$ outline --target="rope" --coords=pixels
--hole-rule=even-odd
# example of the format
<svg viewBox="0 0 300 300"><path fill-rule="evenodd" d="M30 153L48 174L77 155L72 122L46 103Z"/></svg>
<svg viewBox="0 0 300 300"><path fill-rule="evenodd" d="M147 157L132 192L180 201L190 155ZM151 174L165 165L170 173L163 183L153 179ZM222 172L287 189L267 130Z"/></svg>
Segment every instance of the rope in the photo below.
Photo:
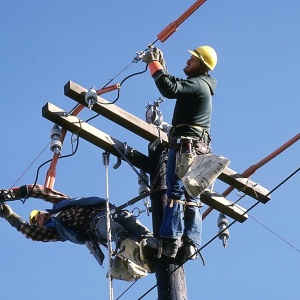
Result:
<svg viewBox="0 0 300 300"><path fill-rule="evenodd" d="M109 256L108 261L108 271L109 291L109 300L113 300L113 295L112 274L112 258L113 252L112 245L111 224L110 206L109 203L109 186L108 171L109 157L109 153L104 151L103 156L103 163L105 167L106 187L106 212L107 232L107 236L108 252Z"/></svg>

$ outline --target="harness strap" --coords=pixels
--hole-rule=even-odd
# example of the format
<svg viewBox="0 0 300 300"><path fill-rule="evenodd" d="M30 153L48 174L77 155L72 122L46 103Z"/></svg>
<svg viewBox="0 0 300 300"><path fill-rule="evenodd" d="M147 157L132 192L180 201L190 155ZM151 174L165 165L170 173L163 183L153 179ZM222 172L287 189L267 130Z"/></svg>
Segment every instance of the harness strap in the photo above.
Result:
<svg viewBox="0 0 300 300"><path fill-rule="evenodd" d="M200 201L200 203L190 202L186 202L185 205L188 206L192 206L203 207L203 205Z"/></svg>
<svg viewBox="0 0 300 300"><path fill-rule="evenodd" d="M174 199L167 199L167 203L170 204L169 206L171 209L174 205L174 203L178 203L183 205L186 206L192 206L203 207L203 204L201 202L199 203L192 202L184 200Z"/></svg>
<svg viewBox="0 0 300 300"><path fill-rule="evenodd" d="M167 199L167 203L171 204L169 206L171 209L174 205L174 203L179 203L185 205L186 201L185 200L173 199Z"/></svg>

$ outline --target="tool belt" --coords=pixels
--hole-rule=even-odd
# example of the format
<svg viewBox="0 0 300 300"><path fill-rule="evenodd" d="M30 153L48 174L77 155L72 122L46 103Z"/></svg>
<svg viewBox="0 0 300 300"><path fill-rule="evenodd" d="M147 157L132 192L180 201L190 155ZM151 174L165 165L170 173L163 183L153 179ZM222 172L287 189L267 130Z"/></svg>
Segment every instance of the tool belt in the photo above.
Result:
<svg viewBox="0 0 300 300"><path fill-rule="evenodd" d="M210 136L207 131L203 131L203 134L199 137L179 136L181 137L169 137L169 143L171 147L176 147L176 150L180 152L181 153L194 153L198 155L203 154L207 154L211 152L210 142L211 140Z"/></svg>
<svg viewBox="0 0 300 300"><path fill-rule="evenodd" d="M181 136L183 137L173 137L169 139L169 143L171 147L175 147L178 152L183 153L193 153L198 155L211 153L211 147L206 143L202 141L201 142L199 138L189 137L185 137Z"/></svg>
<svg viewBox="0 0 300 300"><path fill-rule="evenodd" d="M202 127L197 125L187 124L179 124L173 127L172 127L168 134L169 142L171 145L178 144L178 139L183 138L185 137L183 136L177 136L179 135L174 136L174 132L176 131L176 128L183 127L192 128L197 129L199 136L189 136L185 138L190 138L201 143L203 143L208 146L209 146L211 141L211 137L209 133L206 129ZM200 151L202 147L200 144Z"/></svg>

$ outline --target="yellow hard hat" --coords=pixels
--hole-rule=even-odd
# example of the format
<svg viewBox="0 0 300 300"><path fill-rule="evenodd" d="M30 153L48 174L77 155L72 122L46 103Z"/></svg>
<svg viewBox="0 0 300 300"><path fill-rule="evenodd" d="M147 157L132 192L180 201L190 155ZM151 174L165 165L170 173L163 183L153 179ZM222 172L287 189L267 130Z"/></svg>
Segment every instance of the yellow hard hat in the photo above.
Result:
<svg viewBox="0 0 300 300"><path fill-rule="evenodd" d="M46 213L46 212L38 210L32 210L30 214L29 221L31 225L33 225L37 223L38 214L41 213Z"/></svg>
<svg viewBox="0 0 300 300"><path fill-rule="evenodd" d="M209 68L212 72L215 67L217 63L217 55L215 51L212 47L208 46L201 46L193 50L188 50L193 56L197 57L203 61L208 68Z"/></svg>

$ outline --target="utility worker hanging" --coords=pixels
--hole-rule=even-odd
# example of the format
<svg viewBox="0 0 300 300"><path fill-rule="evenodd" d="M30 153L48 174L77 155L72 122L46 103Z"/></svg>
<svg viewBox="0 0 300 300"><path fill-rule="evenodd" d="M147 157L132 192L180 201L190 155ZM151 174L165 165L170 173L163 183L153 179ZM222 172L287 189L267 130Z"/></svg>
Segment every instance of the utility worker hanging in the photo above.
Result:
<svg viewBox="0 0 300 300"><path fill-rule="evenodd" d="M54 204L52 208L45 211L37 210L33 210L30 215L29 223L24 221L20 216L13 212L9 205L3 203L7 198L2 197L0 209L0 217L6 219L10 224L27 237L35 241L49 242L52 241L70 241L77 244L81 244L89 243L89 249L96 253L95 258L102 265L104 259L104 255L100 249L99 244L106 246L107 238L107 224L105 214L106 199L98 197L85 197L71 198L68 196L51 189L46 189L42 186L38 185L27 185L14 188L10 191L6 190L2 190L1 195L10 195L10 200L17 200L28 196L43 199ZM152 273L155 272L155 266L153 262L155 253L145 242L145 238L152 235L149 229L142 225L129 211L121 210L112 214L111 225L111 230L112 238L117 248L122 251L116 257L117 262L113 264L112 277L116 279L131 281L138 279L147 275L148 272ZM110 207L114 210L114 205Z"/></svg>

